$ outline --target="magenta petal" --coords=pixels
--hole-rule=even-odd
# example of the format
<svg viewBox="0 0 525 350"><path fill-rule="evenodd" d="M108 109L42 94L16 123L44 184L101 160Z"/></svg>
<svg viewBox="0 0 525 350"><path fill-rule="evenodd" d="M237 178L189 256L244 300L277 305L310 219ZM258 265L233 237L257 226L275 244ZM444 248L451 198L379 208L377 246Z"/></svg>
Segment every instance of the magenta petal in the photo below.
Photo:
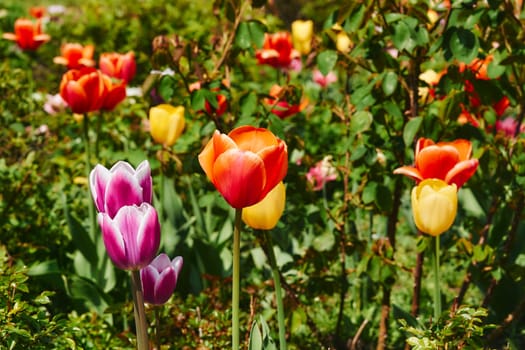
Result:
<svg viewBox="0 0 525 350"><path fill-rule="evenodd" d="M127 171L121 170L117 170L112 176L107 186L105 197L106 211L111 217L115 216L120 208L127 205L140 205L143 201L143 191L133 174Z"/></svg>
<svg viewBox="0 0 525 350"><path fill-rule="evenodd" d="M157 213L154 207L147 203L143 203L138 209L141 213L142 218L137 234L135 244L139 249L137 251L138 256L136 258L140 265L144 266L150 264L152 260L153 260L160 245L160 225Z"/></svg>
<svg viewBox="0 0 525 350"><path fill-rule="evenodd" d="M149 262L142 264L139 258L140 256L140 247L135 243L137 242L136 238L138 230L141 224L142 218L141 214L136 206L123 206L118 212L114 219L120 231L124 241L126 257L126 269L130 270L133 269L138 269L148 264Z"/></svg>
<svg viewBox="0 0 525 350"><path fill-rule="evenodd" d="M90 189L96 207L99 212L105 212L104 200L106 188L111 176L109 171L102 165L98 164L91 172L89 177Z"/></svg>
<svg viewBox="0 0 525 350"><path fill-rule="evenodd" d="M139 184L143 190L143 201L152 204L152 180L150 166L148 161L145 160L139 164L136 170L135 176Z"/></svg>
<svg viewBox="0 0 525 350"><path fill-rule="evenodd" d="M110 258L117 267L121 269L127 269L128 263L126 255L126 248L124 238L121 233L117 224L105 213L99 213L97 218L102 232L103 241L106 248L107 253Z"/></svg>
<svg viewBox="0 0 525 350"><path fill-rule="evenodd" d="M155 304L155 284L159 277L159 273L154 266L149 265L145 267L140 271L141 277L141 281L143 292L145 302L152 304Z"/></svg>
<svg viewBox="0 0 525 350"><path fill-rule="evenodd" d="M160 253L150 264L150 266L153 266L159 273L163 271L165 269L171 266L171 262L169 257L164 253Z"/></svg>
<svg viewBox="0 0 525 350"><path fill-rule="evenodd" d="M180 256L176 256L171 263L176 273L177 277L179 275L183 265L183 258Z"/></svg>
<svg viewBox="0 0 525 350"><path fill-rule="evenodd" d="M170 266L166 269L162 271L155 285L155 300L157 304L163 304L169 299L173 292L176 286L177 278L174 268Z"/></svg>

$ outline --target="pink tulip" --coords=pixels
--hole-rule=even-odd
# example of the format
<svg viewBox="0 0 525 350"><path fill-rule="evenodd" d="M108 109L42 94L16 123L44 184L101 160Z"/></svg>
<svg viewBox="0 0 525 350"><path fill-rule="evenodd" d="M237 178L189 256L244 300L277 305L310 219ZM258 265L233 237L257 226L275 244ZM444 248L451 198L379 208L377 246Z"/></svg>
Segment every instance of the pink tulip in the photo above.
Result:
<svg viewBox="0 0 525 350"><path fill-rule="evenodd" d="M102 236L107 253L109 257L118 268L125 270L138 270L150 264L154 258L160 244L160 225L155 208L148 203L143 203L139 206L124 206L120 208L113 219L106 213L99 213L97 219L102 232Z"/></svg>
<svg viewBox="0 0 525 350"><path fill-rule="evenodd" d="M152 183L151 172L148 160L146 160L139 164L136 170L128 163L123 161L119 161L109 170L99 164L91 171L89 180L91 192L98 211L102 213L107 213L111 219L115 216L120 208L127 205L140 205L144 202L152 204Z"/></svg>
<svg viewBox="0 0 525 350"><path fill-rule="evenodd" d="M150 264L141 270L141 280L144 298L145 302L156 305L165 304L172 294L176 286L179 275L183 265L183 258L179 256L170 261L170 259L166 254L162 253L155 258Z"/></svg>

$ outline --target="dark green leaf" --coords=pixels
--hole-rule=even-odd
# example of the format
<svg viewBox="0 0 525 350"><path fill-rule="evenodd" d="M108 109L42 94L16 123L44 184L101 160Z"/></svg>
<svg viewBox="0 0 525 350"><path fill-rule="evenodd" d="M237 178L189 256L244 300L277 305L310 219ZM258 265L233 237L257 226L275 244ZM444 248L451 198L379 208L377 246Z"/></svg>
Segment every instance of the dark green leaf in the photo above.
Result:
<svg viewBox="0 0 525 350"><path fill-rule="evenodd" d="M326 76L330 71L332 71L337 61L337 52L332 50L327 50L320 53L317 57L317 64L322 74Z"/></svg>

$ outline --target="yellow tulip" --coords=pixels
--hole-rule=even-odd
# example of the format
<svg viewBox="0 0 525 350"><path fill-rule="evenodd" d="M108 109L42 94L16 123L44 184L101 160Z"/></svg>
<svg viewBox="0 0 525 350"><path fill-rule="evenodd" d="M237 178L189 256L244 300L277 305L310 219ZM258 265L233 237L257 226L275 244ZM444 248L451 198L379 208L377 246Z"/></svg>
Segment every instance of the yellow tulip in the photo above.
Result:
<svg viewBox="0 0 525 350"><path fill-rule="evenodd" d="M263 200L254 205L243 208L242 215L242 220L249 226L255 229L270 230L276 226L284 210L286 197L285 185L281 182L273 188L266 196Z"/></svg>
<svg viewBox="0 0 525 350"><path fill-rule="evenodd" d="M457 211L457 186L454 184L449 185L445 182L439 179L428 179L418 183L420 184L412 189L411 197L412 209L415 223L419 230L433 236L437 236L449 229L452 225L455 219Z"/></svg>
<svg viewBox="0 0 525 350"><path fill-rule="evenodd" d="M162 144L168 147L173 145L180 136L184 128L185 124L184 114L185 110L183 106L179 106L175 107L168 104L161 104L151 108L149 112L150 132L155 142Z"/></svg>
<svg viewBox="0 0 525 350"><path fill-rule="evenodd" d="M306 55L310 53L314 27L314 24L312 20L297 20L292 23L291 28L294 48L302 54Z"/></svg>
<svg viewBox="0 0 525 350"><path fill-rule="evenodd" d="M336 46L337 50L343 53L347 53L350 49L352 45L352 42L348 35L343 31L340 31L336 36Z"/></svg>

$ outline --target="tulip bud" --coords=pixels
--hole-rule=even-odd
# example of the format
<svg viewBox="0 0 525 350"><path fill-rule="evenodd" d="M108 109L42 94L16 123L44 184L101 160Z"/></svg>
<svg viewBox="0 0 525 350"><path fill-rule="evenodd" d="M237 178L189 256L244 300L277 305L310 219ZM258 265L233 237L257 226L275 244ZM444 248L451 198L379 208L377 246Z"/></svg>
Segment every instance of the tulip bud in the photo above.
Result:
<svg viewBox="0 0 525 350"><path fill-rule="evenodd" d="M255 229L270 230L276 226L285 208L286 194L286 189L284 184L281 182L271 190L262 201L252 206L244 208L242 212L242 220L249 226Z"/></svg>
<svg viewBox="0 0 525 350"><path fill-rule="evenodd" d="M310 53L311 49L311 43L313 35L314 25L313 20L307 20L305 21L301 20L297 20L292 23L291 27L292 31L292 36L294 47L299 53L306 55Z"/></svg>
<svg viewBox="0 0 525 350"><path fill-rule="evenodd" d="M140 207L135 205L121 207L114 218L105 213L98 213L98 222L101 228L103 240L109 257L118 268L125 270L138 270L150 264L155 256L160 244L160 225L155 208L148 203L142 203Z"/></svg>
<svg viewBox="0 0 525 350"><path fill-rule="evenodd" d="M179 106L175 107L168 104L161 104L151 108L149 112L150 132L155 142L162 144L168 147L173 145L182 133L185 125L185 121L184 116L185 110L183 106Z"/></svg>
<svg viewBox="0 0 525 350"><path fill-rule="evenodd" d="M433 236L437 236L449 229L452 225L455 219L457 211L457 187L455 184L447 185L447 183L438 179L428 179L423 181L417 186L413 188L411 195L412 210L415 223L419 230Z"/></svg>
<svg viewBox="0 0 525 350"><path fill-rule="evenodd" d="M343 53L347 53L350 49L352 44L352 42L348 35L345 32L341 31L336 35L336 46L337 50Z"/></svg>
<svg viewBox="0 0 525 350"><path fill-rule="evenodd" d="M169 257L163 253L157 256L150 264L141 270L141 280L144 297L144 301L150 304L159 305L166 303L172 294L177 284L178 277L183 265L183 258L179 256L170 261Z"/></svg>

